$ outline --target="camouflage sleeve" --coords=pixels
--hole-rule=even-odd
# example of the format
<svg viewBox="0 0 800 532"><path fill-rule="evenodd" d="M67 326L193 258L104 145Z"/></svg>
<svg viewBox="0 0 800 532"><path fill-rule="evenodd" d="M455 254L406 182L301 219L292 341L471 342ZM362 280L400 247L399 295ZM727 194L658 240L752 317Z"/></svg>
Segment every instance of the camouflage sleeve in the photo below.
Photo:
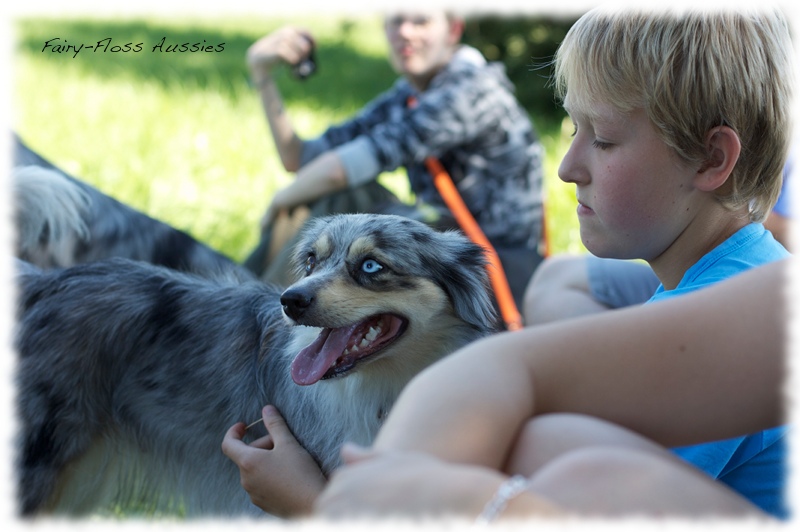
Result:
<svg viewBox="0 0 800 532"><path fill-rule="evenodd" d="M430 89L421 95L417 106L410 110L403 104L392 119L374 124L364 135L366 139L360 143L358 157L372 157L369 170L390 171L400 166L421 162L429 156L439 157L457 146L467 146L486 134L502 127L506 111L510 105L514 105L513 95L488 78L483 80L478 74L467 73L440 88ZM350 181L368 178L362 175L353 175ZM500 100L509 98L513 99L507 103Z"/></svg>
<svg viewBox="0 0 800 532"><path fill-rule="evenodd" d="M380 172L391 171L401 166L422 162L429 156L439 157L455 147L468 145L485 134L507 126L503 123L509 107L515 105L514 96L491 76L483 75L478 70L471 72L459 72L459 76L450 76L446 82L421 94L415 108L408 108L406 100L408 92L396 88L373 101L359 116L338 126L330 127L319 139L306 143L303 155L304 162L325 151L334 148L342 160L351 186L361 184L375 178Z"/></svg>
<svg viewBox="0 0 800 532"><path fill-rule="evenodd" d="M320 136L314 139L304 141L301 157L301 167L325 152L334 149L339 151L345 165L345 169L360 167L357 160L363 157L361 154L364 148L364 137L376 125L389 119L392 108L397 106L401 98L397 89L393 89L380 95L364 107L356 116L337 125L331 126ZM355 141L354 145L347 146ZM378 170L374 170L376 176Z"/></svg>

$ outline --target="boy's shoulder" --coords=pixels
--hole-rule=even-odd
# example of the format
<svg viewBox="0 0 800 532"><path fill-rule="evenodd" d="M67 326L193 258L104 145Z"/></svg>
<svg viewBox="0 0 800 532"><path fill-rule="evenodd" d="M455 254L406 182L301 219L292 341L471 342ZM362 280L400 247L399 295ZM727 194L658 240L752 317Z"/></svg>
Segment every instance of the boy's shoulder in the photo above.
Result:
<svg viewBox="0 0 800 532"><path fill-rule="evenodd" d="M463 44L454 55L448 65L437 74L432 81L430 89L440 89L451 90L471 88L477 90L498 90L513 91L513 86L506 73L504 64L497 62L487 62L483 55L476 49Z"/></svg>

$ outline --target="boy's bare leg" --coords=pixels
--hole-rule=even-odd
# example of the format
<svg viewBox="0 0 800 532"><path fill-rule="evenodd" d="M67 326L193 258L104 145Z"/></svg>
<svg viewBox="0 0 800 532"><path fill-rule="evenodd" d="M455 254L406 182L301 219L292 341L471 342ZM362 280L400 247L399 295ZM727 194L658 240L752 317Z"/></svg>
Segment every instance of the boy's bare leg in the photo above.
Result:
<svg viewBox="0 0 800 532"><path fill-rule="evenodd" d="M607 516L680 516L687 517L710 516L766 516L759 509L724 485L684 462L668 450L628 430L588 416L560 414L539 417L528 423L522 432L506 466L506 473L531 476L530 490L567 509L584 515Z"/></svg>
<svg viewBox="0 0 800 532"><path fill-rule="evenodd" d="M527 326L541 324L568 318L606 311L608 307L597 301L591 296L585 258L581 256L565 255L550 257L538 267L526 289L523 307L524 321Z"/></svg>

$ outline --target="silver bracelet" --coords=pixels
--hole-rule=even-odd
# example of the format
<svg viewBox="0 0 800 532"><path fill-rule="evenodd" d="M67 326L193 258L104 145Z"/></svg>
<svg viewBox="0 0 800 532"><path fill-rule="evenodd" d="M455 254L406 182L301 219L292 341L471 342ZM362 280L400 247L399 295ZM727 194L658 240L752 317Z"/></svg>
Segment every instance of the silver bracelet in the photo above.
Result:
<svg viewBox="0 0 800 532"><path fill-rule="evenodd" d="M501 484L492 498L485 506L482 512L476 519L476 524L487 524L496 519L505 508L509 501L516 497L526 490L529 485L529 479L521 475L515 475Z"/></svg>

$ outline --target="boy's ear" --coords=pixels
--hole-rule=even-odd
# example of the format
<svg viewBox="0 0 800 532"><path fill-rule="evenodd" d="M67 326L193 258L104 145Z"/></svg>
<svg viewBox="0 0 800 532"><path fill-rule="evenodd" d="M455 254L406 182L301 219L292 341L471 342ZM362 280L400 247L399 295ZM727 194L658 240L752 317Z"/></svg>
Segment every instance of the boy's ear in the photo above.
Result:
<svg viewBox="0 0 800 532"><path fill-rule="evenodd" d="M453 17L449 19L449 39L450 43L454 46L458 44L461 40L465 27L465 23L463 19L458 17L453 16Z"/></svg>
<svg viewBox="0 0 800 532"><path fill-rule="evenodd" d="M694 179L694 184L697 189L709 192L716 190L726 182L738 160L741 150L741 143L737 133L728 126L718 126L708 132L706 141L708 157L698 170Z"/></svg>

